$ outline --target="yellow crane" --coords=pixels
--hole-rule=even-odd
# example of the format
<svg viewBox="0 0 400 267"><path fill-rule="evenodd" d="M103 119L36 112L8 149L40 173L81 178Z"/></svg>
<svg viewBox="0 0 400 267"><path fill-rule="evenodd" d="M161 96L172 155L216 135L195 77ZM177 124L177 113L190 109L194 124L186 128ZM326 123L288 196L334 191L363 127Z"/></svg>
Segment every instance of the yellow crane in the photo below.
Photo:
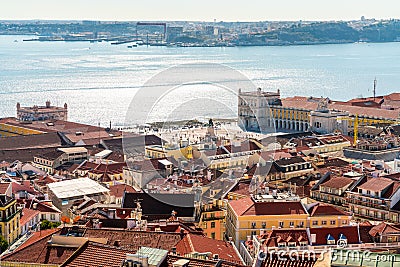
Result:
<svg viewBox="0 0 400 267"><path fill-rule="evenodd" d="M369 125L384 124L394 124L398 123L398 120L375 119L369 118L359 118L358 114L354 114L356 115L353 117L338 117L337 120L340 121L344 120L347 121L353 121L354 135L354 140L353 138L354 144L353 142L354 147L357 143L358 139L358 128L360 123L365 123Z"/></svg>

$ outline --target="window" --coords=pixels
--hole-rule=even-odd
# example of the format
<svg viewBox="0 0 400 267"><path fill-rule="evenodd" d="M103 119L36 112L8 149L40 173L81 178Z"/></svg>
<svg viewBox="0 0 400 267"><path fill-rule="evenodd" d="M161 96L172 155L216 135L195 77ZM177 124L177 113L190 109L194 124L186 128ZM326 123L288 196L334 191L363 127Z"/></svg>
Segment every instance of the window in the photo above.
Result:
<svg viewBox="0 0 400 267"><path fill-rule="evenodd" d="M279 227L281 227L281 229L284 225L284 224L281 220L279 223Z"/></svg>
<svg viewBox="0 0 400 267"><path fill-rule="evenodd" d="M256 227L256 223L254 222L252 222L251 225L252 228L255 228Z"/></svg>
<svg viewBox="0 0 400 267"><path fill-rule="evenodd" d="M326 225L327 223L327 221L322 221L321 223L322 225Z"/></svg>
<svg viewBox="0 0 400 267"><path fill-rule="evenodd" d="M215 232L212 232L211 234L211 238L214 239L215 239Z"/></svg>
<svg viewBox="0 0 400 267"><path fill-rule="evenodd" d="M257 232L255 231L251 231L251 236L253 236L257 235Z"/></svg>
<svg viewBox="0 0 400 267"><path fill-rule="evenodd" d="M262 228L266 228L266 222L263 222L262 224Z"/></svg>
<svg viewBox="0 0 400 267"><path fill-rule="evenodd" d="M336 221L335 220L331 220L330 223L331 225L335 225L336 223Z"/></svg>
<svg viewBox="0 0 400 267"><path fill-rule="evenodd" d="M293 227L294 226L294 222L292 221L289 223L290 227Z"/></svg>
<svg viewBox="0 0 400 267"><path fill-rule="evenodd" d="M302 241L299 243L301 247L304 247L308 245L307 242L303 241Z"/></svg>
<svg viewBox="0 0 400 267"><path fill-rule="evenodd" d="M281 247L286 247L286 243L284 242L280 242L279 244L278 242L278 247L283 248Z"/></svg>
<svg viewBox="0 0 400 267"><path fill-rule="evenodd" d="M55 214L51 214L50 217L51 220L55 220ZM125 214L125 210L124 213L122 214Z"/></svg>
<svg viewBox="0 0 400 267"><path fill-rule="evenodd" d="M211 222L211 228L215 228L215 222Z"/></svg>
<svg viewBox="0 0 400 267"><path fill-rule="evenodd" d="M347 220L343 220L342 223L342 224L346 225L344 224L347 224Z"/></svg>
<svg viewBox="0 0 400 267"><path fill-rule="evenodd" d="M45 220L46 219L46 215L45 214L41 214L41 220Z"/></svg>

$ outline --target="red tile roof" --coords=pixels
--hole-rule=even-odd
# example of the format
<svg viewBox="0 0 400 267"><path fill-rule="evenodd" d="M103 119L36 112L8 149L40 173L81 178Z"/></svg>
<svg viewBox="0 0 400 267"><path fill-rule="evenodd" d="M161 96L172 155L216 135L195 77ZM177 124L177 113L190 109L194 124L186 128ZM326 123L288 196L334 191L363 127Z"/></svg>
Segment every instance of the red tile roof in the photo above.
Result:
<svg viewBox="0 0 400 267"><path fill-rule="evenodd" d="M350 178L342 177L334 177L332 178L326 182L321 184L321 186L323 186L331 188L339 189L350 186L355 181Z"/></svg>
<svg viewBox="0 0 400 267"><path fill-rule="evenodd" d="M277 253L273 254L266 254L264 258L264 261L261 263L260 267L313 267L317 259L312 257L306 258L305 256L303 260L302 256L297 259L292 260L294 259L289 258L289 256L284 256L280 254Z"/></svg>
<svg viewBox="0 0 400 267"><path fill-rule="evenodd" d="M39 211L26 208L23 208L20 220L20 224L21 226L24 225L40 213Z"/></svg>
<svg viewBox="0 0 400 267"><path fill-rule="evenodd" d="M167 265L163 266L164 267L172 267L174 262L179 261L177 260L184 259L189 261L189 262L187 267L213 267L217 266L222 267L245 267L245 265L231 262L229 262L222 260L217 261L187 258L179 256L173 255L168 255L167 258Z"/></svg>
<svg viewBox="0 0 400 267"><path fill-rule="evenodd" d="M355 114L368 116L373 117L377 117L377 118L381 117L389 119L397 119L398 115L398 110L388 110L377 108L368 108L356 106L352 106L348 104L341 102L331 102L328 106L329 109L333 109L343 111L348 111L350 115L355 115ZM311 100L306 97L301 97L295 96L297 97L291 97L282 99L282 105L285 107L289 107L310 110L316 110L318 103L315 99Z"/></svg>
<svg viewBox="0 0 400 267"><path fill-rule="evenodd" d="M7 191L10 186L11 183L0 183L0 194L6 194Z"/></svg>
<svg viewBox="0 0 400 267"><path fill-rule="evenodd" d="M239 216L243 215L245 211L249 209L250 207L254 205L254 203L250 196L242 199L234 200L229 201L229 204L234 212Z"/></svg>
<svg viewBox="0 0 400 267"><path fill-rule="evenodd" d="M298 201L294 202L290 201L284 202L254 202L251 197L247 198L230 201L229 204L238 216L264 215L278 215L301 214L305 214L307 213L302 203Z"/></svg>
<svg viewBox="0 0 400 267"><path fill-rule="evenodd" d="M2 258L2 261L7 262L35 263L46 264L53 264L57 265L61 264L67 260L76 250L76 248L50 246L48 246L48 242L51 238L51 234L50 234L41 238L35 242L28 245L10 254L6 255Z"/></svg>
<svg viewBox="0 0 400 267"><path fill-rule="evenodd" d="M278 229L274 229L270 231L269 231L258 237L262 244L268 247L277 247L278 245L278 241L291 242L296 242L296 246L298 246L301 244L298 242L305 242L309 245L308 234L307 236L307 231L303 229L294 229L290 230Z"/></svg>
<svg viewBox="0 0 400 267"><path fill-rule="evenodd" d="M117 247L104 245L92 242L88 242L81 247L77 253L71 256L62 266L65 267L97 267L101 266L114 267L120 267L123 260L126 259L126 254L128 253L132 254L136 252L134 251Z"/></svg>
<svg viewBox="0 0 400 267"><path fill-rule="evenodd" d="M203 253L210 252L213 254L218 254L221 259L232 262L241 263L241 257L237 254L235 249L231 243L221 240L217 240L202 236L201 235L187 234L176 246L177 253L183 256L184 255L193 252Z"/></svg>
<svg viewBox="0 0 400 267"><path fill-rule="evenodd" d="M18 183L16 182L12 182L12 191L15 195L16 194L21 191L25 191L29 193L30 194L35 195L39 193L31 186L29 181L24 181L23 184Z"/></svg>
<svg viewBox="0 0 400 267"><path fill-rule="evenodd" d="M359 244L360 242L359 234L357 226L342 226L342 227L320 228L310 228L310 233L311 235L315 234L316 238L316 242L311 245L327 245L327 239L328 235L331 235L336 241L338 240L340 235L343 234L347 239L347 243L350 244Z"/></svg>
<svg viewBox="0 0 400 267"><path fill-rule="evenodd" d="M388 234L393 233L400 234L400 229L385 222L381 222L381 223L375 226L370 229L369 233L372 237L376 237L379 235Z"/></svg>
<svg viewBox="0 0 400 267"><path fill-rule="evenodd" d="M137 250L141 246L157 248L168 250L171 250L181 239L181 235L178 233L150 232L136 231L121 229L97 229L89 228L84 232L84 237L103 238L108 238L107 245L114 245L114 241L119 241L121 247L132 250Z"/></svg>
<svg viewBox="0 0 400 267"><path fill-rule="evenodd" d="M52 228L54 229L50 229L42 230L37 232L33 232L33 233L22 245L17 248L14 252L21 250L26 247L27 247L40 240L44 238L46 238L61 231L61 229L57 228Z"/></svg>
<svg viewBox="0 0 400 267"><path fill-rule="evenodd" d="M37 210L41 212L57 213L61 213L61 212L58 208L53 205L51 201L43 201L39 202L33 202L32 204L32 208L34 203L38 204L36 206L35 204Z"/></svg>
<svg viewBox="0 0 400 267"><path fill-rule="evenodd" d="M357 187L360 189L367 190L374 192L377 191L381 191L385 189L394 183L394 181L388 178L379 177L377 178L373 178L369 180L363 184Z"/></svg>
<svg viewBox="0 0 400 267"><path fill-rule="evenodd" d="M320 203L317 203L319 204L313 206L309 209L309 213L311 217L314 216L328 216L335 215L342 216L346 216L350 215L332 205Z"/></svg>

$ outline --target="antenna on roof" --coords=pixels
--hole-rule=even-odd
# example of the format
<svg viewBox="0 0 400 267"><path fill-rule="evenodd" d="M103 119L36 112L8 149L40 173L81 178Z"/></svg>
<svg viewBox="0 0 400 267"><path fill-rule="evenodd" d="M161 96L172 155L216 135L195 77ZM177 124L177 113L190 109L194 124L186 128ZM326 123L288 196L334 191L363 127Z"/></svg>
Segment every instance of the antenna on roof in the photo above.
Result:
<svg viewBox="0 0 400 267"><path fill-rule="evenodd" d="M98 139L99 145L99 149L100 147L100 146L101 140L100 142L101 138L100 140L101 136L100 138L101 134L100 130L101 132L100 125L100 120L98 123L99 130L98 128L98 133L99 141Z"/></svg>

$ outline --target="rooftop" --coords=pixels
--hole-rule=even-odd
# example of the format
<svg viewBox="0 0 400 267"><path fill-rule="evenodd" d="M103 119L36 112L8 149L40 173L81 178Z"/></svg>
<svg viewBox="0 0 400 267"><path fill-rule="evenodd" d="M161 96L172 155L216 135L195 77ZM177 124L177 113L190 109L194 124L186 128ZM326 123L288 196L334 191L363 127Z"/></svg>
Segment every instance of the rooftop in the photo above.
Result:
<svg viewBox="0 0 400 267"><path fill-rule="evenodd" d="M363 184L357 187L360 189L372 191L372 192L381 191L385 189L394 183L394 181L388 178L379 177L377 178L373 178L369 180Z"/></svg>
<svg viewBox="0 0 400 267"><path fill-rule="evenodd" d="M231 207L238 216L251 216L274 215L279 215L302 214L308 214L304 207L300 201L291 201L269 202L255 202L251 197L241 199L229 201L228 205L232 206Z"/></svg>
<svg viewBox="0 0 400 267"><path fill-rule="evenodd" d="M334 177L332 178L326 182L322 183L321 186L323 186L331 188L340 189L351 185L354 181L353 179L344 177Z"/></svg>
<svg viewBox="0 0 400 267"><path fill-rule="evenodd" d="M96 182L88 178L81 178L77 179L67 180L48 184L48 188L60 199L65 199L80 196L96 194L106 193L110 191Z"/></svg>

